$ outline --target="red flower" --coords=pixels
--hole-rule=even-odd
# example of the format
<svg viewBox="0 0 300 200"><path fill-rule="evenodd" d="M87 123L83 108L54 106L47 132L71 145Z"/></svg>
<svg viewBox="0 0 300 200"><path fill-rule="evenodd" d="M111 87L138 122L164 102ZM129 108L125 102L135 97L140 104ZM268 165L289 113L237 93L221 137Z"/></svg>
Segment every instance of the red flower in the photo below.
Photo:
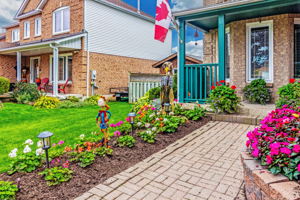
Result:
<svg viewBox="0 0 300 200"><path fill-rule="evenodd" d="M297 139L293 138L288 138L286 139L290 142L293 142Z"/></svg>
<svg viewBox="0 0 300 200"><path fill-rule="evenodd" d="M211 90L213 90L217 87L213 86L212 85Z"/></svg>
<svg viewBox="0 0 300 200"><path fill-rule="evenodd" d="M221 80L220 83L225 83L225 80Z"/></svg>
<svg viewBox="0 0 300 200"><path fill-rule="evenodd" d="M231 89L235 90L237 87L233 85L232 87L231 85Z"/></svg>
<svg viewBox="0 0 300 200"><path fill-rule="evenodd" d="M292 84L296 82L296 80L294 79L290 79L290 83Z"/></svg>

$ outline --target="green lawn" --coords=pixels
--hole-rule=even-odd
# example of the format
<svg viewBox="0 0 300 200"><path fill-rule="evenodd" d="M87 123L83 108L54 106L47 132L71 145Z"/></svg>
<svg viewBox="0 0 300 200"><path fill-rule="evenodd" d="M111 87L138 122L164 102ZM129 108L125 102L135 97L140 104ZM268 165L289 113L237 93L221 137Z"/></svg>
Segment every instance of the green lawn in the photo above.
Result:
<svg viewBox="0 0 300 200"><path fill-rule="evenodd" d="M52 141L64 140L66 143L70 143L74 142L74 137L78 137L80 134L84 134L100 130L96 125L95 118L98 112L98 106L90 106L79 108L46 110L42 109L37 109L31 106L18 104L6 103L3 110L0 113L0 172L6 169L9 163L9 159L8 155L11 150L20 146L27 139L33 139L35 142L38 141L37 136L40 132L47 131L53 132L54 134ZM131 104L120 102L113 102L109 104L111 108L110 110L112 114L111 123L115 123L121 120L124 120L131 108Z"/></svg>

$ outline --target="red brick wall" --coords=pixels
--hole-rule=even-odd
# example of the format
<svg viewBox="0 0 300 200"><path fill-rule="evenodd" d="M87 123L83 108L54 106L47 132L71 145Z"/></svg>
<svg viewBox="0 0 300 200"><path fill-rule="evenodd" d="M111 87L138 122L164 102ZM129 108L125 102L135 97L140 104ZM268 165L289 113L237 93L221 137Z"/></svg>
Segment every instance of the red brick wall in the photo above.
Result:
<svg viewBox="0 0 300 200"><path fill-rule="evenodd" d="M16 65L16 56L4 56L0 55L0 76L2 76L8 78L12 83L16 82L16 70L14 68Z"/></svg>
<svg viewBox="0 0 300 200"><path fill-rule="evenodd" d="M41 0L30 0L28 4L25 8L23 12L24 13L26 13L35 9L36 9Z"/></svg>

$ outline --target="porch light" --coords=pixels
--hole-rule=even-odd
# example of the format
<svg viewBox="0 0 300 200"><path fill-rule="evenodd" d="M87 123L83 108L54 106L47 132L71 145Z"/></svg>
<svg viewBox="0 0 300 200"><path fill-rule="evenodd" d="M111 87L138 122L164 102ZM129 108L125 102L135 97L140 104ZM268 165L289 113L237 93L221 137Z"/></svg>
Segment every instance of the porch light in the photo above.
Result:
<svg viewBox="0 0 300 200"><path fill-rule="evenodd" d="M165 111L167 114L168 116L171 111L171 104L169 103L164 103L164 107Z"/></svg>
<svg viewBox="0 0 300 200"><path fill-rule="evenodd" d="M134 122L136 115L137 114L133 112L128 114L129 122L131 125L131 135L133 135L134 129Z"/></svg>
<svg viewBox="0 0 300 200"><path fill-rule="evenodd" d="M49 158L48 151L51 147L51 136L53 136L53 133L47 131L45 132L40 133L37 137L41 140L42 144L42 149L45 150L46 160L47 168L49 168Z"/></svg>

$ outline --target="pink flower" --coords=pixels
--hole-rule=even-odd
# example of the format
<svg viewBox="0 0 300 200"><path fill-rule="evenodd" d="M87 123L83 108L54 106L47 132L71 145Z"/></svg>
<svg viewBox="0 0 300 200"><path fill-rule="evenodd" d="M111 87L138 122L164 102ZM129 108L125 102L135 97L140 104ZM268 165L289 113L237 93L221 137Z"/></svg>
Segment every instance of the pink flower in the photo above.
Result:
<svg viewBox="0 0 300 200"><path fill-rule="evenodd" d="M293 138L288 138L286 139L290 142L293 142L297 139Z"/></svg>
<svg viewBox="0 0 300 200"><path fill-rule="evenodd" d="M121 135L121 132L119 131L115 131L114 133L114 137L115 135L116 137Z"/></svg>
<svg viewBox="0 0 300 200"><path fill-rule="evenodd" d="M255 149L252 153L253 156L255 157L259 157L259 150L257 149Z"/></svg>
<svg viewBox="0 0 300 200"><path fill-rule="evenodd" d="M271 149L271 153L270 151L271 156L274 156L279 155L279 149L276 149L275 148Z"/></svg>
<svg viewBox="0 0 300 200"><path fill-rule="evenodd" d="M289 155L293 152L288 148L284 147L285 148L281 148L280 151L282 153L288 155Z"/></svg>
<svg viewBox="0 0 300 200"><path fill-rule="evenodd" d="M110 127L116 127L116 124L110 124Z"/></svg>
<svg viewBox="0 0 300 200"><path fill-rule="evenodd" d="M151 110L154 111L157 109L153 107L152 106Z"/></svg>
<svg viewBox="0 0 300 200"><path fill-rule="evenodd" d="M174 99L174 102L178 102L178 99Z"/></svg>
<svg viewBox="0 0 300 200"><path fill-rule="evenodd" d="M273 158L271 156L267 155L266 158L267 165L268 163L269 165L272 164L273 160Z"/></svg>
<svg viewBox="0 0 300 200"><path fill-rule="evenodd" d="M130 117L127 117L126 120L128 122L130 122Z"/></svg>
<svg viewBox="0 0 300 200"><path fill-rule="evenodd" d="M65 143L64 141L60 141L59 140L58 145L61 145Z"/></svg>
<svg viewBox="0 0 300 200"><path fill-rule="evenodd" d="M70 163L68 162L70 161L66 161L62 166L64 168L69 168Z"/></svg>
<svg viewBox="0 0 300 200"><path fill-rule="evenodd" d="M294 145L293 150L293 152L298 153L300 153L300 145Z"/></svg>
<svg viewBox="0 0 300 200"><path fill-rule="evenodd" d="M270 143L270 148L273 149L277 149L281 147L280 143L272 143L271 145Z"/></svg>
<svg viewBox="0 0 300 200"><path fill-rule="evenodd" d="M300 172L300 163L297 167L297 171Z"/></svg>

